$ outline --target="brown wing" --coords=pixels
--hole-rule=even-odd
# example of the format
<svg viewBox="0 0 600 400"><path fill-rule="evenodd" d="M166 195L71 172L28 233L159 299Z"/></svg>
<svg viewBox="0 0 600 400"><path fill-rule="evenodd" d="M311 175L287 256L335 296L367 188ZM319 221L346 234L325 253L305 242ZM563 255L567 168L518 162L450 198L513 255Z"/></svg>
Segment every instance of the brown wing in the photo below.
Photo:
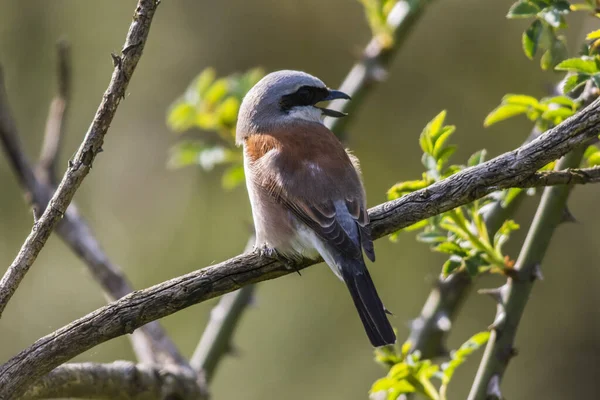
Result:
<svg viewBox="0 0 600 400"><path fill-rule="evenodd" d="M343 254L359 258L363 247L369 259L374 260L374 251L368 228L368 215L366 211L364 190L357 170L338 139L327 128L320 124L307 122L295 128L249 136L246 142L247 155L250 159L250 165L261 188L292 212L296 217L310 228L326 243Z"/></svg>

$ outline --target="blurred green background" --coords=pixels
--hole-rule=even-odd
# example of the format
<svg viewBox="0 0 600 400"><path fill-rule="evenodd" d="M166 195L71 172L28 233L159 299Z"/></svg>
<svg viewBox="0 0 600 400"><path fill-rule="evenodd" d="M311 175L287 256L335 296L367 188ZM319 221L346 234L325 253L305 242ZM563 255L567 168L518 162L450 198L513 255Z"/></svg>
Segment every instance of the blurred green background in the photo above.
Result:
<svg viewBox="0 0 600 400"><path fill-rule="evenodd" d="M268 71L287 68L304 70L337 87L371 36L361 6L356 0L202 1L163 1L156 15L145 52L107 136L104 149L75 199L110 257L121 266L138 289L234 256L244 248L252 219L244 187L226 193L220 188L220 173L206 173L195 167L169 172L165 166L169 147L178 139L165 126L166 109L202 68L213 65L221 76L259 66ZM483 147L493 156L516 147L529 134L530 124L523 117L483 129L482 120L506 92L521 92L539 97L545 95L560 75L540 72L538 63L527 60L520 49L521 34L527 23L504 19L511 1L441 0L432 3L393 63L388 78L365 102L348 132L349 145L361 160L370 206L385 201L385 191L397 181L419 177L421 170L418 136L423 126L442 109L448 109L447 123L459 125L453 140L461 146L454 159L464 162L469 154ZM365 399L371 383L385 372L372 361L372 351L346 290L323 264L259 286L255 305L246 312L235 338L238 356L226 358L217 372L213 387L214 399ZM598 185L576 188L569 204L580 223L560 226L543 266L545 280L536 285L517 336L519 355L511 362L502 387L509 399L600 399L600 339L600 266ZM61 163L64 167L85 134L113 69L110 53L120 51L135 3L131 1L29 0L17 2L0 1L0 62L4 67L10 100L24 144L32 158L39 150L49 101L55 92L55 41L64 35L71 40L74 70L73 95ZM44 335L105 304L105 299L80 261L56 237L52 237L0 320L0 362ZM401 338L407 337L409 320L417 316L444 259L406 232L395 245L384 238L375 243L379 260L370 268L384 302L395 313L393 320ZM4 156L0 159L0 270L10 264L31 227L32 216ZM191 355L216 300L189 308L161 321L185 355ZM449 345L453 348L491 323L496 307L489 299L473 294L468 300L452 332ZM128 340L123 337L99 346L75 359L106 362L134 358ZM466 398L481 353L458 370L449 392L451 399ZM530 198L517 217L523 228L509 243L509 253L515 258L538 198ZM579 19L570 19L570 51L594 27ZM499 284L491 277L478 283L478 287Z"/></svg>

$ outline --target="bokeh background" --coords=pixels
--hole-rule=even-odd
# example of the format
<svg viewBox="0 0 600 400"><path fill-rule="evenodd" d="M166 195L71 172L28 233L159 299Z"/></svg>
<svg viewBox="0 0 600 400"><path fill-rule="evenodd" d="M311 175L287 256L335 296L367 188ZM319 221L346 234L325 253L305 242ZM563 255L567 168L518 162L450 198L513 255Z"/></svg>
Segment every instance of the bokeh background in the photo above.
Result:
<svg viewBox="0 0 600 400"><path fill-rule="evenodd" d="M334 87L339 84L371 36L360 3L354 0L163 1L155 18L144 55L110 129L102 152L75 199L110 257L121 266L138 289L234 256L243 249L249 234L250 208L243 186L227 193L220 186L220 173L206 173L195 167L170 172L165 166L169 147L178 139L165 126L166 109L202 68L213 65L221 76L260 65L268 71L287 68L306 70ZM522 118L483 129L483 118L508 91L544 96L559 75L540 72L538 63L526 59L519 45L526 22L505 20L511 1L443 0L432 3L392 64L388 79L364 102L348 133L349 145L361 160L370 206L385 201L385 191L397 181L417 177L421 172L418 136L423 126L442 109L448 109L448 122L459 126L453 140L461 146L454 159L463 162L470 153L485 147L492 156L514 148L527 136L531 125ZM371 383L385 372L372 361L372 352L346 290L323 264L305 271L259 285L255 306L247 311L234 338L238 356L226 358L217 372L213 387L214 399L365 399ZM545 280L536 285L517 335L518 356L511 362L502 387L509 399L600 399L600 307L599 186L576 188L569 206L580 222L559 227L543 265ZM55 90L55 41L64 35L71 40L74 70L73 97L61 163L64 167L83 137L113 70L110 53L121 49L135 1L30 1L0 2L0 60L5 70L8 92L21 136L31 158L38 154L49 101ZM105 304L105 299L80 261L56 237L52 237L0 320L0 361L6 360L34 340ZM417 316L444 259L406 233L394 244L385 239L377 241L378 262L370 268L383 300L395 314L393 322L402 338L407 336L409 320ZM31 227L32 216L5 158L0 156L0 271L10 264ZM161 321L185 354L191 355L216 300L189 308ZM453 328L449 345L453 348L491 323L496 308L491 300L472 294ZM128 341L124 336L99 346L75 359L106 362L134 358ZM480 353L459 370L449 392L452 399L466 398ZM515 257L538 198L531 198L516 217L523 229L510 242L509 252ZM586 31L596 27L581 19L570 19L570 52ZM487 277L478 286L496 285L500 282Z"/></svg>

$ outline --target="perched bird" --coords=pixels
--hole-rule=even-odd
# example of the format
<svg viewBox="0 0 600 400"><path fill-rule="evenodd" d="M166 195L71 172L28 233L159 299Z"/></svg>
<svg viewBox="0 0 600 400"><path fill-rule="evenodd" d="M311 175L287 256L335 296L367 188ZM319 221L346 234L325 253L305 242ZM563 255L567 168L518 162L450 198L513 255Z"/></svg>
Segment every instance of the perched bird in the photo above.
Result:
<svg viewBox="0 0 600 400"><path fill-rule="evenodd" d="M268 256L292 260L302 257L315 258L319 253L335 274L346 283L370 341L374 347L395 343L396 337L363 259L363 251L371 261L375 259L373 244L368 227L369 219L366 208L366 199L357 159L346 151L339 140L322 122L323 115L340 118L346 114L316 106L318 102L339 99L351 99L346 93L330 89L319 79L304 72L284 70L266 75L246 95L240 108L235 141L243 147L246 182L251 203L256 235L256 249Z"/></svg>

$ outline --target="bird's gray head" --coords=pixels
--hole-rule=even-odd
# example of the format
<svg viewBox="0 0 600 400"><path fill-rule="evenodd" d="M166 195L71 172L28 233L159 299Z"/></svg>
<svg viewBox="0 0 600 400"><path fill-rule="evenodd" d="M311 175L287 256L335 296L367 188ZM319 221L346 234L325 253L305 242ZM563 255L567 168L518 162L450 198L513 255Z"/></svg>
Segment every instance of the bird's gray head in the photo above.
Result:
<svg viewBox="0 0 600 400"><path fill-rule="evenodd" d="M346 115L340 112L315 106L318 102L339 99L351 99L345 93L330 89L319 79L305 72L288 70L283 70L268 74L262 79L246 94L240 108L237 127L236 142L241 145L244 139L251 134L265 132L282 127L290 123L302 121L321 122L322 116L341 117Z"/></svg>

